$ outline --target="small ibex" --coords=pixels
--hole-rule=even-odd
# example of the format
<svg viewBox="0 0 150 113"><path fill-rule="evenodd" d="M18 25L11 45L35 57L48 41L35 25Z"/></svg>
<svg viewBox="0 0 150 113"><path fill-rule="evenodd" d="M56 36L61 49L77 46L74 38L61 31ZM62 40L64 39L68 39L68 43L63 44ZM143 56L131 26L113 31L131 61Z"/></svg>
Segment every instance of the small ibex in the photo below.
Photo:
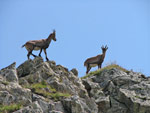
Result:
<svg viewBox="0 0 150 113"><path fill-rule="evenodd" d="M106 44L105 48L103 45L101 48L103 53L94 57L88 58L84 63L84 67L85 65L87 69L86 74L88 74L88 73L92 67L94 67L98 66L98 68L101 68L101 66L103 62L105 57L106 51L108 48Z"/></svg>
<svg viewBox="0 0 150 113"><path fill-rule="evenodd" d="M35 57L37 56L33 54L32 51L35 50L40 50L39 56L41 57L41 53L43 49L46 57L46 60L49 61L49 59L47 57L46 49L48 48L51 41L52 40L56 41L55 34L55 30L52 31L54 32L50 34L47 39L36 40L32 40L25 43L22 47L24 47L25 46L28 52L27 56L29 60L30 55L34 56Z"/></svg>

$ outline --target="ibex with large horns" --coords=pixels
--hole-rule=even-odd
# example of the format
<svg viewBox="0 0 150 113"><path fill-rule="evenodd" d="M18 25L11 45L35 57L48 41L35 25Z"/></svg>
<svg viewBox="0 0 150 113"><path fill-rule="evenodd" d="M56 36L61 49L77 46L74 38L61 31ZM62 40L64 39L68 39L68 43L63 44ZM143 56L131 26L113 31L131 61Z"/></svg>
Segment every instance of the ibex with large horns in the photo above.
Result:
<svg viewBox="0 0 150 113"><path fill-rule="evenodd" d="M43 49L46 57L47 62L49 59L47 57L46 49L48 48L50 43L51 43L51 39L52 40L56 41L55 32L55 30L52 31L54 32L50 34L47 39L36 40L32 40L25 43L22 47L24 47L25 46L28 52L27 56L29 60L30 55L34 56L35 57L37 56L33 54L32 51L35 50L40 50L39 56L41 56L41 53Z"/></svg>
<svg viewBox="0 0 150 113"><path fill-rule="evenodd" d="M98 68L101 68L101 66L103 62L105 57L106 51L108 49L107 44L104 48L104 46L101 47L102 50L102 54L98 55L94 57L88 58L84 63L84 67L85 65L87 69L86 74L88 74L88 73L92 67L94 67L98 66Z"/></svg>

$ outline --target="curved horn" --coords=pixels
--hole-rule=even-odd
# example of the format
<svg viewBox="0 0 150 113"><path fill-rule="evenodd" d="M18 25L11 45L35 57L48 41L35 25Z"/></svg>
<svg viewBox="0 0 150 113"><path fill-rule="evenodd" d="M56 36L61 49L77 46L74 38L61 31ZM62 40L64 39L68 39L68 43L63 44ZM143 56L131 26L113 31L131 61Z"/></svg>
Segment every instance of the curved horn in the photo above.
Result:
<svg viewBox="0 0 150 113"><path fill-rule="evenodd" d="M54 32L56 32L54 28L53 31Z"/></svg>

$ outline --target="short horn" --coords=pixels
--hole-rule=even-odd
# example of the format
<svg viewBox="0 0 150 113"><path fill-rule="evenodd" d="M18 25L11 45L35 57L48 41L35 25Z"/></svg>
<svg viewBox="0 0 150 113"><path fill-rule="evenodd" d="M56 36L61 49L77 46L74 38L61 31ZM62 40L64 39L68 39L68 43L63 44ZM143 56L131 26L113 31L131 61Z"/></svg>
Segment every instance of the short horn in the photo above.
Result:
<svg viewBox="0 0 150 113"><path fill-rule="evenodd" d="M53 31L54 32L56 32L54 28Z"/></svg>
<svg viewBox="0 0 150 113"><path fill-rule="evenodd" d="M106 44L105 48L108 49L108 46Z"/></svg>

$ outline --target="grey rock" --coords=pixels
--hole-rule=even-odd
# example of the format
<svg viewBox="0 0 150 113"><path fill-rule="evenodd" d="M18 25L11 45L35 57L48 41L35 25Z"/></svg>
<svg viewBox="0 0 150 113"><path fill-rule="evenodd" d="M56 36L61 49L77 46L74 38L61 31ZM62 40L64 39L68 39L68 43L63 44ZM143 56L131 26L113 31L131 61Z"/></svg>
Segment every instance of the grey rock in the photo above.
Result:
<svg viewBox="0 0 150 113"><path fill-rule="evenodd" d="M4 79L3 78L4 81L13 82L18 82L17 72L15 67L16 63L15 61L14 63L7 67L1 70L0 71L0 77L1 75Z"/></svg>
<svg viewBox="0 0 150 113"><path fill-rule="evenodd" d="M44 60L40 57L37 57L33 60L30 59L26 61L17 68L17 72L19 77L23 77L30 74L34 69L38 68L39 64L40 66L43 61Z"/></svg>
<svg viewBox="0 0 150 113"><path fill-rule="evenodd" d="M53 111L48 112L51 113L64 113L64 112L52 110Z"/></svg>
<svg viewBox="0 0 150 113"><path fill-rule="evenodd" d="M41 108L37 101L34 102L30 105L19 110L12 113L44 113Z"/></svg>
<svg viewBox="0 0 150 113"><path fill-rule="evenodd" d="M40 99L38 99L38 103L44 113L48 113L50 111L49 107L49 103L44 100Z"/></svg>
<svg viewBox="0 0 150 113"><path fill-rule="evenodd" d="M105 69L99 73L94 74L84 79L78 78L78 72L75 68L70 71L65 67L61 65L56 65L55 61L50 61L44 62L41 57L36 57L35 59L26 61L22 64L16 69L14 63L4 69L0 70L0 105L4 105L21 104L22 106L21 110L17 110L13 113L150 113L150 78L145 76L140 73L136 73L132 71L127 72L120 69L115 68L109 69Z"/></svg>
<svg viewBox="0 0 150 113"><path fill-rule="evenodd" d="M82 80L84 85L88 92L90 97L95 99L95 101L98 106L99 112L102 113L145 113L149 113L150 111L150 102L149 98L150 94L149 88L150 88L149 82L150 83L149 79L146 78L142 76L138 73L129 72L129 73L124 72L121 70L115 68L110 70L105 70L102 72L96 75L92 75L87 78Z"/></svg>
<svg viewBox="0 0 150 113"><path fill-rule="evenodd" d="M110 100L109 101L109 96L105 97L104 95L103 97L99 97L96 101L96 103L98 106L99 112L106 113L108 109L112 108L111 107Z"/></svg>
<svg viewBox="0 0 150 113"><path fill-rule="evenodd" d="M33 70L34 66L33 61L29 59L29 60L26 61L17 68L18 77L23 77L29 74L31 74L29 73Z"/></svg>
<svg viewBox="0 0 150 113"><path fill-rule="evenodd" d="M86 100L79 98L81 97L75 96L71 96L73 97L62 100L63 105L66 112L69 113L98 113L98 110L96 104L93 103L92 100L88 99L90 100ZM91 107L92 104L92 109Z"/></svg>
<svg viewBox="0 0 150 113"><path fill-rule="evenodd" d="M8 105L11 103L16 103L24 105L29 105L27 104L31 103L31 94L32 94L30 90L28 89L23 88L17 83L9 83L7 86L3 87L0 88L1 91L0 92L1 98L0 96L1 104Z"/></svg>
<svg viewBox="0 0 150 113"><path fill-rule="evenodd" d="M64 113L65 111L61 102L57 102L53 103L55 104L55 109L58 111L60 111Z"/></svg>
<svg viewBox="0 0 150 113"><path fill-rule="evenodd" d="M15 99L16 98L7 91L0 91L0 104L3 105L1 104L7 105L11 104Z"/></svg>
<svg viewBox="0 0 150 113"><path fill-rule="evenodd" d="M76 68L74 68L70 71L76 76L78 76L78 72Z"/></svg>

